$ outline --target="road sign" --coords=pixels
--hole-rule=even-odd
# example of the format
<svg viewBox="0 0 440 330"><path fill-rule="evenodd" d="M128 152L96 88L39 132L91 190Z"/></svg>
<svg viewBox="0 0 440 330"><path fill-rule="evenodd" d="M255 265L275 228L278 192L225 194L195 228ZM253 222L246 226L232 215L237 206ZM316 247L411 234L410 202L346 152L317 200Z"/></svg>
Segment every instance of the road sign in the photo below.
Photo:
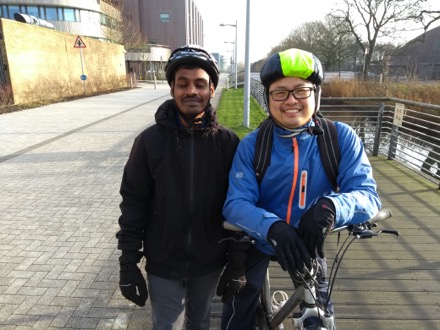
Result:
<svg viewBox="0 0 440 330"><path fill-rule="evenodd" d="M74 44L74 48L86 48L86 45L85 44L79 35L78 35L76 39Z"/></svg>
<svg viewBox="0 0 440 330"><path fill-rule="evenodd" d="M81 80L83 81L87 80L87 76L84 74L83 73L80 77Z"/></svg>

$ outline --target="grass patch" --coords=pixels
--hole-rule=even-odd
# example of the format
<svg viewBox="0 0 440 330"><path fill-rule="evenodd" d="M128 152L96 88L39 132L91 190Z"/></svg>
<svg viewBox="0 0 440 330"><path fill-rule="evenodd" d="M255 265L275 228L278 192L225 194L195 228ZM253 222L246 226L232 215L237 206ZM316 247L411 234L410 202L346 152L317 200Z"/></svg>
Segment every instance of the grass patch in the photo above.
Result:
<svg viewBox="0 0 440 330"><path fill-rule="evenodd" d="M241 138L242 138L252 131L256 129L259 125L267 116L266 112L251 95L250 102L249 128L246 128L243 123L244 117L244 88L239 88L237 89L223 89L217 112L217 116L219 121L222 125L231 129Z"/></svg>

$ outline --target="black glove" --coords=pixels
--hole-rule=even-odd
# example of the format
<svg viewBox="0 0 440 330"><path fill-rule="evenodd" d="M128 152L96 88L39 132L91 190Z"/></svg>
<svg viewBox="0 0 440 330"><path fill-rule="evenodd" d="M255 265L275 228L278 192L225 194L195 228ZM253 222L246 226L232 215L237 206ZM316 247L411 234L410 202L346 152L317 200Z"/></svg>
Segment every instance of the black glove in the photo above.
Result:
<svg viewBox="0 0 440 330"><path fill-rule="evenodd" d="M304 213L300 221L299 228L299 232L301 236L306 244L310 254L314 259L316 256L315 250L321 258L324 258L323 245L324 247L324 241L327 235L334 223L336 213L334 204L329 198L321 198L317 203Z"/></svg>
<svg viewBox="0 0 440 330"><path fill-rule="evenodd" d="M310 270L311 266L311 262L309 253L302 239L298 234L295 228L284 221L276 221L270 228L268 232L267 239L274 249L277 259L283 270L287 270L292 278L297 270L302 271L305 264Z"/></svg>
<svg viewBox="0 0 440 330"><path fill-rule="evenodd" d="M119 284L122 295L127 299L131 301L137 305L143 307L145 304L148 297L148 293L145 279L137 265L133 263L134 264L120 264L120 282Z"/></svg>
<svg viewBox="0 0 440 330"><path fill-rule="evenodd" d="M250 240L245 238L240 234L231 234L231 237L227 239L227 264L219 280L216 292L218 296L222 296L222 302L226 302L235 294L239 292L246 284L245 269L247 254L247 252L251 244Z"/></svg>

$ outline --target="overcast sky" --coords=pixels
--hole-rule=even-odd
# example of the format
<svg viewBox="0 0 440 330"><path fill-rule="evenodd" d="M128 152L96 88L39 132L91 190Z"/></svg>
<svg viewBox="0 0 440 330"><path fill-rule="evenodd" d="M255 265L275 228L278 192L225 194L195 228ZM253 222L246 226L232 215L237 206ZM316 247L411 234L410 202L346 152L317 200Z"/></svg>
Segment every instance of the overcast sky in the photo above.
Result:
<svg viewBox="0 0 440 330"><path fill-rule="evenodd" d="M250 11L251 15L250 24L250 61L254 62L265 57L270 50L288 36L292 30L306 22L319 20L323 21L326 14L336 7L338 0L304 0L300 1L292 0L251 0ZM234 44L225 42L235 42L235 27L220 27L219 24L235 24L237 19L238 33L238 62L244 62L245 56L246 14L246 0L194 0L203 17L205 34L204 40L206 48L212 52L218 52L227 57L233 55ZM433 6L440 7L440 0L427 0ZM402 41L412 39L422 32L420 31L410 36L404 37Z"/></svg>

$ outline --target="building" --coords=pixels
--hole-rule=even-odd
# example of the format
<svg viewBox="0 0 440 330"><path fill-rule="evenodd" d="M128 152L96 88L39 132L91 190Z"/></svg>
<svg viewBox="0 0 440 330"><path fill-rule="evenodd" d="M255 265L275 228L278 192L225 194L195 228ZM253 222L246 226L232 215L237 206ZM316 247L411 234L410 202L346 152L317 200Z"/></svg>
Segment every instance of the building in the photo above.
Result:
<svg viewBox="0 0 440 330"><path fill-rule="evenodd" d="M14 14L19 13L35 18L31 21L37 26L41 19L43 23L48 21L56 30L69 33L75 35L90 37L100 40L114 40L120 37L112 27L115 27L121 19L121 13L119 9L120 1L110 0L53 0L49 1L45 0L0 0L0 17L15 20Z"/></svg>
<svg viewBox="0 0 440 330"><path fill-rule="evenodd" d="M114 43L120 43L126 45L125 62L125 70L138 79L163 79L164 74L163 69L172 49L187 44L197 44L203 46L203 20L193 0L47 0L0 0L0 18L14 20L42 27L46 27L75 36L87 37L103 41L110 41ZM6 70L0 68L0 86L9 84ZM6 50L2 49L4 56L0 51L0 65L4 64L1 68L6 68ZM138 48L132 47L126 36L136 36L139 42L135 43ZM37 44L27 41L35 47L44 47L44 44ZM21 38L27 38L24 34Z"/></svg>
<svg viewBox="0 0 440 330"><path fill-rule="evenodd" d="M186 44L197 44L204 47L204 35L203 20L201 15L193 0L124 0L122 12L125 16L126 20L135 25L138 24L142 38L152 44L166 45L173 49Z"/></svg>
<svg viewBox="0 0 440 330"><path fill-rule="evenodd" d="M390 67L391 75L405 80L411 79L422 80L440 80L440 27L436 27L419 36L400 48L392 58L390 62Z"/></svg>
<svg viewBox="0 0 440 330"><path fill-rule="evenodd" d="M127 61L127 71L136 75L137 79L143 80L164 79L164 67L173 49L188 44L193 44L204 45L203 36L203 20L193 0L124 0L121 6L121 10L123 15L123 21L126 29L132 31L132 34L139 34L137 39L141 39L148 46L141 49L127 49L126 59Z"/></svg>

